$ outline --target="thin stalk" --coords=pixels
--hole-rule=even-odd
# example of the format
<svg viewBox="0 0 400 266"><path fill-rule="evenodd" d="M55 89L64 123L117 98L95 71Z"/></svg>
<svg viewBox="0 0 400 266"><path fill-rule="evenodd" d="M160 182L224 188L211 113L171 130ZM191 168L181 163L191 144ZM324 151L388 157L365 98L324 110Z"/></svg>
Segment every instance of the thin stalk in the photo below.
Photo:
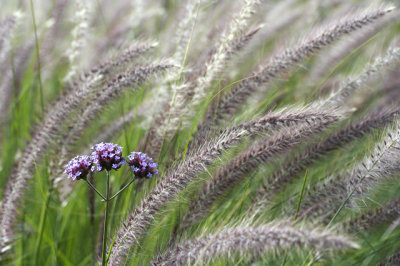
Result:
<svg viewBox="0 0 400 266"><path fill-rule="evenodd" d="M107 237L108 216L109 210L109 171L106 171L107 173L106 195L106 199L105 200L106 204L105 209L105 215L104 224L103 237L102 256L102 266L107 265L106 247Z"/></svg>
<svg viewBox="0 0 400 266"><path fill-rule="evenodd" d="M114 195L110 198L107 200L111 200L117 196L122 192L131 184L137 179L134 178L120 190Z"/></svg>
<svg viewBox="0 0 400 266"><path fill-rule="evenodd" d="M52 189L52 185L49 189L42 207L40 219L39 223L38 240L37 238L35 257L35 264L33 265L40 265L38 264L40 248L42 240L44 228L47 212L51 194Z"/></svg>
<svg viewBox="0 0 400 266"><path fill-rule="evenodd" d="M31 8L32 19L34 30L35 40L36 48L36 52L38 68L38 76L39 86L40 100L42 115L44 115L44 106L43 89L41 75L41 65L40 61L39 44L37 33L37 29L35 17L33 2L34 1L30 0L30 4Z"/></svg>
<svg viewBox="0 0 400 266"><path fill-rule="evenodd" d="M298 203L295 215L295 220L297 219L301 204L304 193L305 188L308 176L308 171L307 169L304 177L304 180L301 192Z"/></svg>
<svg viewBox="0 0 400 266"><path fill-rule="evenodd" d="M84 179L93 190L105 201L107 201L106 197L105 197L95 188L93 184L92 184L86 179ZM108 176L108 171L107 174Z"/></svg>

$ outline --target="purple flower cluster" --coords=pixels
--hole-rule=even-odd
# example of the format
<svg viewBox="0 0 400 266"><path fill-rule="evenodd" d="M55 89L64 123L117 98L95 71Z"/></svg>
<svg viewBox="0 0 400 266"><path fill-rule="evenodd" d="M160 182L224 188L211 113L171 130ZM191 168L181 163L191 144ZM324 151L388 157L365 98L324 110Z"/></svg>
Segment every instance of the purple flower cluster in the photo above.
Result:
<svg viewBox="0 0 400 266"><path fill-rule="evenodd" d="M77 156L68 163L65 168L65 173L74 180L85 179L89 172L100 172L104 170L109 171L113 169L116 170L126 163L127 160L122 156L122 148L118 145L110 143L99 143L92 147L92 154L89 156L85 155L81 156ZM157 165L151 158L144 153L140 152L132 152L128 157L128 164L132 168L136 178L150 178L153 176L158 174Z"/></svg>
<svg viewBox="0 0 400 266"><path fill-rule="evenodd" d="M110 143L100 143L91 148L93 151L91 157L93 162L96 166L96 172L99 172L105 169L108 171L114 169L116 170L126 163L126 160L122 156L122 148L118 145Z"/></svg>
<svg viewBox="0 0 400 266"><path fill-rule="evenodd" d="M158 164L154 163L152 159L144 153L140 152L132 152L128 157L127 161L129 166L132 168L136 178L150 178L154 175L158 175L157 165Z"/></svg>
<svg viewBox="0 0 400 266"><path fill-rule="evenodd" d="M65 168L65 172L68 176L69 177L74 180L85 179L87 175L89 172L94 170L94 168L93 163L91 157L84 155L82 156L77 156L72 159L66 166Z"/></svg>

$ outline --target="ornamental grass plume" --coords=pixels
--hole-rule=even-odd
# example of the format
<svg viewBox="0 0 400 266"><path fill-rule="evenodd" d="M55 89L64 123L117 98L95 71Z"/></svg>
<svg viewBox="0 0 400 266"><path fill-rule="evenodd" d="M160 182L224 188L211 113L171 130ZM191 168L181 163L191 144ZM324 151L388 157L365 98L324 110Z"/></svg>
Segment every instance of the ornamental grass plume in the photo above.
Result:
<svg viewBox="0 0 400 266"><path fill-rule="evenodd" d="M400 211L400 199L393 199L384 205L377 208L361 214L351 218L343 223L343 230L350 232L356 232L359 230L367 231L383 223L386 223L394 220L399 217Z"/></svg>
<svg viewBox="0 0 400 266"><path fill-rule="evenodd" d="M345 237L338 234L316 229L310 230L292 227L288 224L280 223L271 224L256 226L240 226L232 228L226 228L214 234L188 241L168 250L165 254L158 256L157 260L152 262L152 265L181 265L200 262L204 263L208 262L214 258L224 255L230 255L236 252L242 255L249 253L255 256L260 256L264 253L270 252L274 252L295 247L299 249L312 249L323 252L330 251L339 251L351 248L357 248L358 245Z"/></svg>
<svg viewBox="0 0 400 266"><path fill-rule="evenodd" d="M338 132L330 135L323 141L308 147L305 151L298 155L293 159L284 164L285 166L275 171L264 185L264 192L260 193L263 195L259 202L261 202L277 193L285 186L294 182L308 166L310 166L315 162L331 152L340 148L347 144L359 139L373 132L373 130L384 128L385 126L389 125L399 117L399 110L391 111L387 111L383 110L368 116L361 121L350 125Z"/></svg>
<svg viewBox="0 0 400 266"><path fill-rule="evenodd" d="M328 45L345 35L357 30L392 11L392 7L387 9L380 9L359 17L353 18L323 30L316 36L312 36L297 48L293 49L287 49L274 57L268 64L252 74L247 78L243 80L233 87L229 93L222 99L218 107L218 112L216 117L214 123L217 124L224 119L231 117L242 103L264 83L268 82L282 73L292 66L311 56L312 55L323 47Z"/></svg>
<svg viewBox="0 0 400 266"><path fill-rule="evenodd" d="M313 189L313 194L303 202L303 208L299 215L305 218L318 217L326 222L331 222L342 209L344 207L356 208L355 202L360 199L363 199L371 188L384 181L394 177L400 174L400 169L399 165L400 159L400 131L398 126L395 126L395 129L390 130L385 138L376 146L374 151L367 155L362 162L357 165L350 171L343 173L339 176L333 176L316 185Z"/></svg>
<svg viewBox="0 0 400 266"><path fill-rule="evenodd" d="M320 120L312 121L304 127L304 125L289 127L288 130L275 135L270 136L257 142L246 150L241 153L228 164L220 167L203 186L197 197L190 201L188 213L184 216L183 220L180 224L181 229L192 225L197 222L209 212L213 203L214 203L237 184L242 182L247 178L262 164L266 164L280 156L282 154L289 151L294 146L307 139L309 137L320 133L333 123L338 121L340 118L332 116L323 118Z"/></svg>

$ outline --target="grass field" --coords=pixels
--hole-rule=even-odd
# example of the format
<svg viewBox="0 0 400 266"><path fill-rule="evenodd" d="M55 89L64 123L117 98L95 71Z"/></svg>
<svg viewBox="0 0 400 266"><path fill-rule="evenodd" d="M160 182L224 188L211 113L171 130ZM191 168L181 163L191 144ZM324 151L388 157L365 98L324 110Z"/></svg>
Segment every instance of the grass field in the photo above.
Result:
<svg viewBox="0 0 400 266"><path fill-rule="evenodd" d="M400 34L400 18L399 1L245 0L89 0L2 0L0 13L0 265L357 265L400 265L400 260Z"/></svg>

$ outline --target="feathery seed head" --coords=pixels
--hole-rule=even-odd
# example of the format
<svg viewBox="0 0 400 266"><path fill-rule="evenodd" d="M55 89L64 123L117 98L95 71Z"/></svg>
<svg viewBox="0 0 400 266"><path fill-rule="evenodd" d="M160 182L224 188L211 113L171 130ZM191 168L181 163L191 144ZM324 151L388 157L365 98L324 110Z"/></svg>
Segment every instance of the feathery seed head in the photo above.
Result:
<svg viewBox="0 0 400 266"><path fill-rule="evenodd" d="M65 168L65 175L66 173L70 179L76 180L85 179L87 175L90 171L94 169L92 158L90 156L82 155L74 157L72 160L71 159L68 163Z"/></svg>
<svg viewBox="0 0 400 266"><path fill-rule="evenodd" d="M132 169L134 173L136 178L150 178L155 175L159 173L157 169L157 164L153 162L152 158L150 158L147 154L140 152L132 152L128 157L127 163Z"/></svg>
<svg viewBox="0 0 400 266"><path fill-rule="evenodd" d="M94 164L96 165L95 172L99 172L105 169L105 170L109 171L113 169L117 170L127 162L122 156L122 148L118 145L111 143L104 143L102 142L92 147L93 152L91 156Z"/></svg>

